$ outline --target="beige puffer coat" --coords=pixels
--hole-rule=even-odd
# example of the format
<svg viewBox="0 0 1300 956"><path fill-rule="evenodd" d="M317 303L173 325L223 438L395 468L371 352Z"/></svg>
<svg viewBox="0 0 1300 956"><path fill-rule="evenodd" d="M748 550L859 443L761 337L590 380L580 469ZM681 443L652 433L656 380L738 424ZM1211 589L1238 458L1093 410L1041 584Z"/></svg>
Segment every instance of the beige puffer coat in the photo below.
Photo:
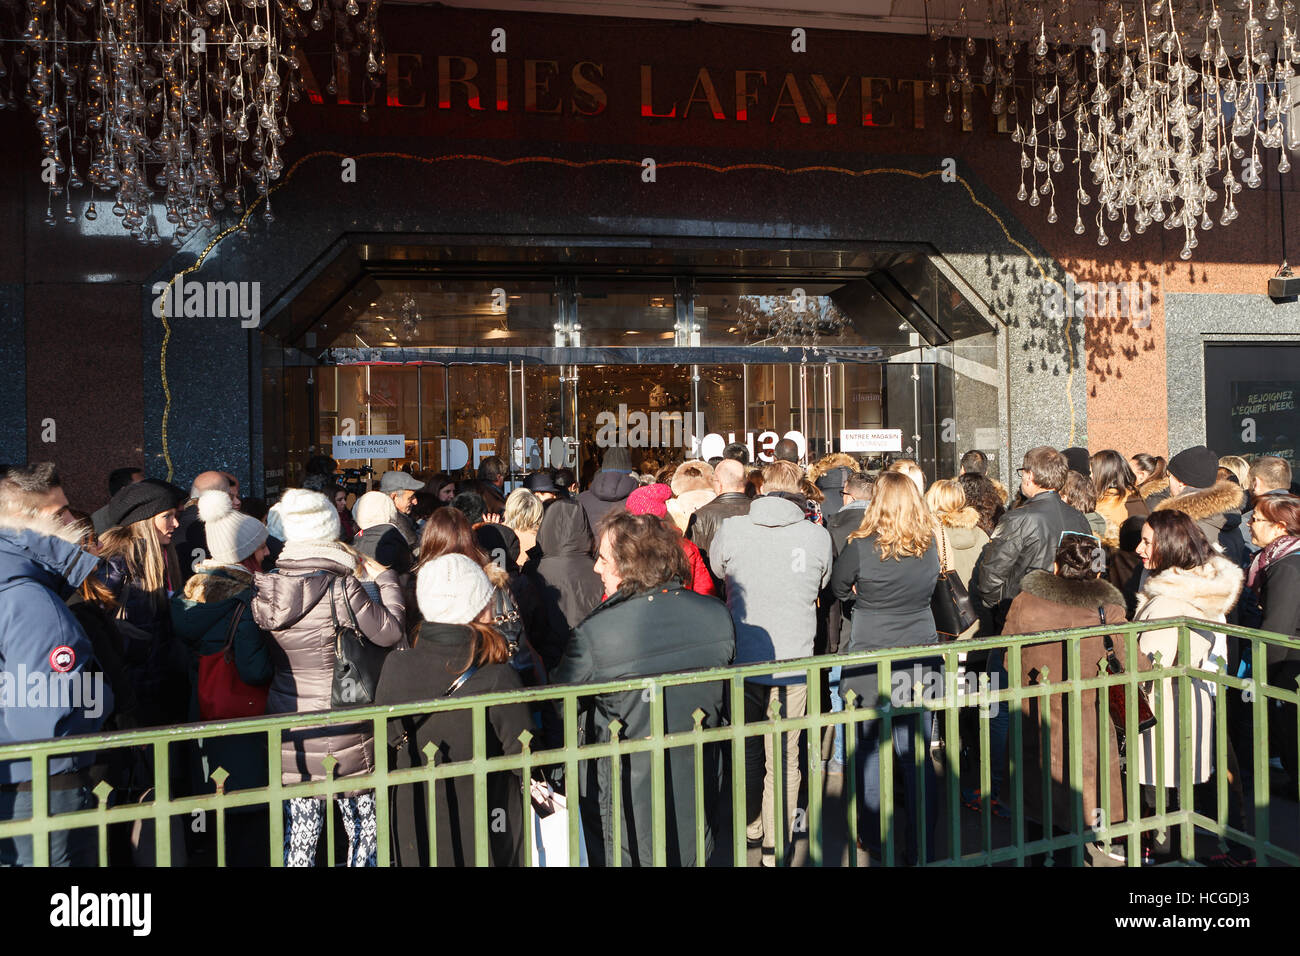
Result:
<svg viewBox="0 0 1300 956"><path fill-rule="evenodd" d="M375 645L390 647L404 640L405 601L395 572L386 570L374 577L383 604L372 601L356 576L357 560L338 543L288 543L277 559L277 572L255 575L255 595L251 605L256 623L273 636L272 659L274 671L268 698L268 713L306 713L330 710L334 667L334 634L328 593L331 581L335 581L336 614L340 623L348 622L345 595L363 635ZM373 769L373 737L367 724L333 726L327 730L304 728L286 732L282 739L282 783L325 780L324 759L329 754L337 760L336 775L342 777L366 773Z"/></svg>

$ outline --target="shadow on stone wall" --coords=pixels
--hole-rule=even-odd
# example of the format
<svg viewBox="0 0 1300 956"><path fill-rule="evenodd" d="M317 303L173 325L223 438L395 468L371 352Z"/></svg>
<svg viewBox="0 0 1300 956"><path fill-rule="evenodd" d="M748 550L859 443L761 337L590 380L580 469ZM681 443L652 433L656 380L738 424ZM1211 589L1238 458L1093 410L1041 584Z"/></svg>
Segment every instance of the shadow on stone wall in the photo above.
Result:
<svg viewBox="0 0 1300 956"><path fill-rule="evenodd" d="M1040 260L1037 265L1029 258L997 256L985 255L985 269L993 296L989 306L1004 319L1012 333L1011 373L1047 374L1066 377L1077 370L1083 345L1082 324L1076 318L1071 319L1064 307L1066 277L1051 260Z"/></svg>
<svg viewBox="0 0 1300 956"><path fill-rule="evenodd" d="M1060 264L1070 278L1066 283L1066 297L1074 293L1073 319L1082 334L1082 342L1088 370L1093 379L1090 395L1096 397L1096 384L1123 379L1126 366L1145 352L1157 350L1157 338L1152 329L1153 318L1161 308L1162 277L1157 269L1144 262L1116 263L1100 263L1092 259L1066 258Z"/></svg>

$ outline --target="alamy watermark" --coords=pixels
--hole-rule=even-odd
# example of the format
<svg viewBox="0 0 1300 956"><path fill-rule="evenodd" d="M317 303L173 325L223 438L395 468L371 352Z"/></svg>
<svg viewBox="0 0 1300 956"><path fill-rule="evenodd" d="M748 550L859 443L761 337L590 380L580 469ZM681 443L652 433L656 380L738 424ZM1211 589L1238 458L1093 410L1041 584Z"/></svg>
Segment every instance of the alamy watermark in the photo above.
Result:
<svg viewBox="0 0 1300 956"><path fill-rule="evenodd" d="M165 313L168 318L239 318L242 328L257 328L260 324L260 281L209 281L187 280L177 275L172 282L160 281L154 283L151 290L155 298L152 306L153 316L161 319Z"/></svg>
<svg viewBox="0 0 1300 956"><path fill-rule="evenodd" d="M72 651L60 646L51 655L51 672L43 669L29 673L25 664L19 663L14 670L0 670L0 710L35 709L52 708L68 710L82 710L88 719L97 719L103 715L106 698L104 676L98 672L82 671L75 673L58 671Z"/></svg>
<svg viewBox="0 0 1300 956"><path fill-rule="evenodd" d="M1152 284L1144 281L1106 282L1077 282L1068 276L1063 286L1055 281L1044 280L1042 287L1043 295L1042 306L1044 314L1053 319L1068 318L1129 318L1136 328L1146 328L1150 326L1152 299Z"/></svg>
<svg viewBox="0 0 1300 956"><path fill-rule="evenodd" d="M978 705L981 718L989 719L1000 713L1000 702L990 696L1001 689L1000 674L988 673L987 688L981 688L981 674L973 671L949 674L942 670L917 666L891 671L890 704L892 708L910 707L923 702L940 702L961 707ZM947 686L950 679L952 687Z"/></svg>
<svg viewBox="0 0 1300 956"><path fill-rule="evenodd" d="M83 892L78 885L73 885L67 892L55 893L50 898L50 926L57 928L127 928L137 937L151 935L152 895L148 892Z"/></svg>

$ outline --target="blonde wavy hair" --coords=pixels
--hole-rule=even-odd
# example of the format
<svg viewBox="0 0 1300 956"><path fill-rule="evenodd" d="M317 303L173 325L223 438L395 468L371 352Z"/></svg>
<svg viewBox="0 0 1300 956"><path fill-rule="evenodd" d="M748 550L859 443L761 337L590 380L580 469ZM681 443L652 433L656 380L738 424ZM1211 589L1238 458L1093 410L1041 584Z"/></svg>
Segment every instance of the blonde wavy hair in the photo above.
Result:
<svg viewBox="0 0 1300 956"><path fill-rule="evenodd" d="M501 522L514 530L518 530L536 532L540 527L544 511L542 503L531 491L518 487L507 496Z"/></svg>
<svg viewBox="0 0 1300 956"><path fill-rule="evenodd" d="M937 517L962 510L967 504L967 498L964 490L958 481L950 479L940 479L933 482L925 495L925 502L933 515Z"/></svg>
<svg viewBox="0 0 1300 956"><path fill-rule="evenodd" d="M1242 488L1249 488L1251 483L1249 474L1251 465L1243 458L1235 455L1229 455L1219 458L1218 465L1234 474Z"/></svg>
<svg viewBox="0 0 1300 956"><path fill-rule="evenodd" d="M100 537L100 557L121 556L125 561L128 577L135 586L147 594L155 607L159 609L166 607L169 601L168 585L177 590L181 588L179 560L173 543L163 544L151 517L126 526L111 528Z"/></svg>
<svg viewBox="0 0 1300 956"><path fill-rule="evenodd" d="M858 528L848 536L850 541L875 535L877 547L882 558L919 557L927 552L935 535L935 522L913 480L905 474L898 472L885 472L877 478L872 499Z"/></svg>
<svg viewBox="0 0 1300 956"><path fill-rule="evenodd" d="M923 471L915 461L910 459L897 459L888 466L887 473L900 473L906 475L914 482L919 494L925 493L925 476Z"/></svg>

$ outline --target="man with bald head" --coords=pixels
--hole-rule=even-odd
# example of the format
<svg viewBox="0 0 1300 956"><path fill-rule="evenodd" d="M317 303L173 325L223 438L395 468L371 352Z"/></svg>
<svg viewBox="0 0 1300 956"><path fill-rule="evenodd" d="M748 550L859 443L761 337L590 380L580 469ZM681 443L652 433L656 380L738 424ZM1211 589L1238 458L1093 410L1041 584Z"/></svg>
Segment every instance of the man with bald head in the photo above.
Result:
<svg viewBox="0 0 1300 956"><path fill-rule="evenodd" d="M190 488L190 499L178 514L179 525L173 537L180 565L182 584L192 576L194 566L209 557L204 526L198 515L197 500L204 491L219 490L226 492L230 497L234 511L240 509L241 501L238 495L238 480L230 473L217 470L204 471L195 477Z"/></svg>
<svg viewBox="0 0 1300 956"><path fill-rule="evenodd" d="M692 513L685 535L698 547L706 567L709 566L707 553L715 533L726 518L748 514L751 500L745 493L746 479L746 468L741 462L727 458L719 462L714 469L713 486L718 496ZM714 581L717 595L723 596L723 582L715 576Z"/></svg>

